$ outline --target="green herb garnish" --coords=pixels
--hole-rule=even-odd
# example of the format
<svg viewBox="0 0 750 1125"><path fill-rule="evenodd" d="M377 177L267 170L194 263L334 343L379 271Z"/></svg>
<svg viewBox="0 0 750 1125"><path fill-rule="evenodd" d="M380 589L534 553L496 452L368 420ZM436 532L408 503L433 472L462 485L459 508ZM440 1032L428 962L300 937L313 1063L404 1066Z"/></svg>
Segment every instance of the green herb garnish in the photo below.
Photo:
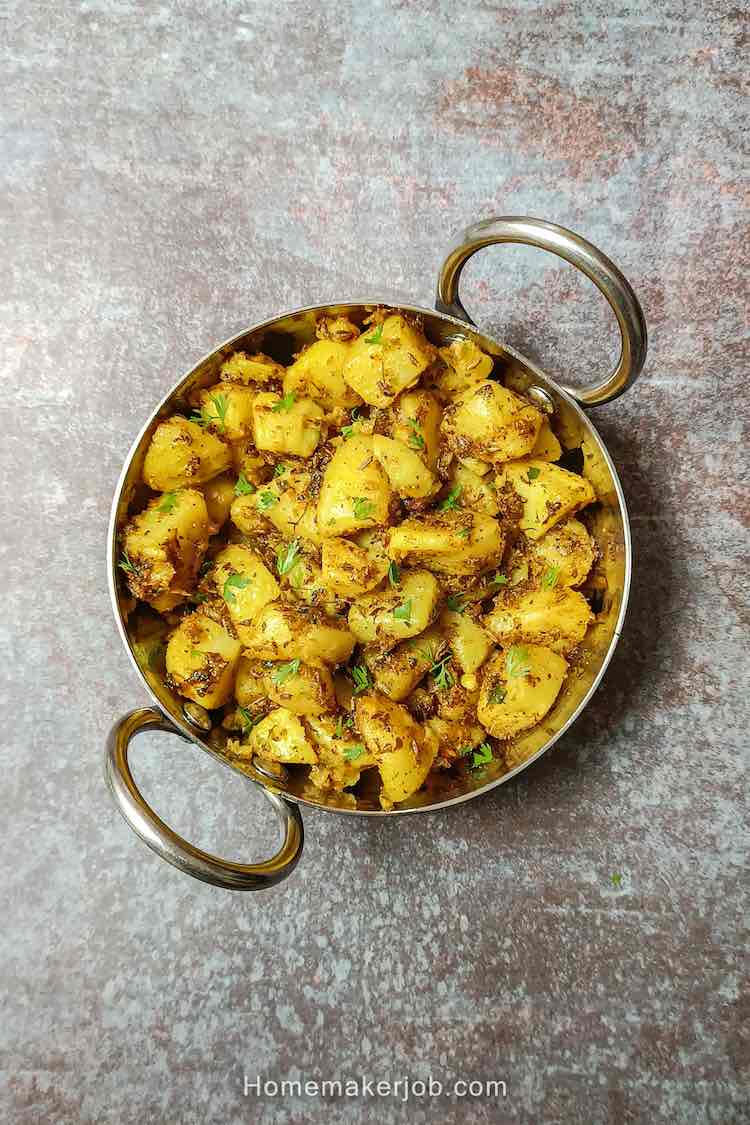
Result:
<svg viewBox="0 0 750 1125"><path fill-rule="evenodd" d="M275 670L271 675L271 679L273 683L279 686L283 684L289 678L295 676L299 673L300 663L300 659L298 658L279 666Z"/></svg>
<svg viewBox="0 0 750 1125"><path fill-rule="evenodd" d="M171 514L177 502L177 491L170 491L163 495L161 504L158 507L158 511Z"/></svg>
<svg viewBox="0 0 750 1125"><path fill-rule="evenodd" d="M243 707L238 707L237 712L240 717L244 733L249 734L253 727L260 722L260 716L255 716L250 713L250 711Z"/></svg>
<svg viewBox="0 0 750 1125"><path fill-rule="evenodd" d="M452 510L456 510L460 507L459 502L459 498L462 491L462 485L455 485L450 491L447 497L438 504L438 509L443 511Z"/></svg>
<svg viewBox="0 0 750 1125"><path fill-rule="evenodd" d="M348 747L343 751L344 758L349 761L353 761L362 756L365 752L365 747L360 744L355 744Z"/></svg>
<svg viewBox="0 0 750 1125"><path fill-rule="evenodd" d="M200 410L193 413L189 419L202 426L218 425L222 432L225 428L225 421L228 404L226 396L221 394L209 396L210 401L214 406L216 413L211 415L208 405L202 406Z"/></svg>
<svg viewBox="0 0 750 1125"><path fill-rule="evenodd" d="M372 334L371 336L365 337L365 342L371 344L382 344L383 342L382 338L383 334L383 325L381 322Z"/></svg>
<svg viewBox="0 0 750 1125"><path fill-rule="evenodd" d="M353 694L357 695L363 693L371 687L371 682L368 670L364 665L357 665L352 667L351 671L351 675L354 685L354 690Z"/></svg>
<svg viewBox="0 0 750 1125"><path fill-rule="evenodd" d="M407 625L411 624L412 598L407 598L404 602L393 610L393 615L395 619L404 621Z"/></svg>
<svg viewBox="0 0 750 1125"><path fill-rule="evenodd" d="M425 446L425 440L418 421L416 418L408 418L407 423L411 429L411 433L408 440L409 447L415 450L420 451L424 450Z"/></svg>
<svg viewBox="0 0 750 1125"><path fill-rule="evenodd" d="M275 478L281 477L286 473L287 469L286 465L282 463L276 465L274 469L273 476Z"/></svg>
<svg viewBox="0 0 750 1125"><path fill-rule="evenodd" d="M285 549L279 548L277 552L277 569L280 576L286 575L296 566L299 561L300 552L298 539L293 539Z"/></svg>
<svg viewBox="0 0 750 1125"><path fill-rule="evenodd" d="M237 573L229 575L224 584L222 595L224 599L228 604L232 605L236 604L236 599L235 590L241 590L250 585L250 580Z"/></svg>
<svg viewBox="0 0 750 1125"><path fill-rule="evenodd" d="M489 744L485 741L476 747L470 746L464 747L459 751L459 755L463 757L472 756L471 767L473 771L487 764L493 760L492 750ZM483 776L485 771L483 771L477 776Z"/></svg>
<svg viewBox="0 0 750 1125"><path fill-rule="evenodd" d="M296 396L294 392L290 392L279 399L279 401L272 406L271 410L276 413L290 411L294 405L296 400Z"/></svg>
<svg viewBox="0 0 750 1125"><path fill-rule="evenodd" d="M551 567L546 570L541 579L541 586L550 589L556 585L560 571L560 567Z"/></svg>
<svg viewBox="0 0 750 1125"><path fill-rule="evenodd" d="M259 510L264 511L277 503L279 498L277 494L269 490L265 490L259 494L257 504Z"/></svg>
<svg viewBox="0 0 750 1125"><path fill-rule="evenodd" d="M449 669L448 666L452 658L451 653L434 662L430 670L437 688L441 691L450 689L454 683L454 678Z"/></svg>
<svg viewBox="0 0 750 1125"><path fill-rule="evenodd" d="M616 889L620 889L622 882L622 876L619 872L611 873L610 880L612 886Z"/></svg>
<svg viewBox="0 0 750 1125"><path fill-rule="evenodd" d="M236 483L234 487L234 494L237 496L254 494L256 492L256 488L252 483L248 481L244 473L240 472Z"/></svg>
<svg viewBox="0 0 750 1125"><path fill-rule="evenodd" d="M361 520L372 519L375 508L374 503L362 497L355 497L353 503L353 512L355 519Z"/></svg>
<svg viewBox="0 0 750 1125"><path fill-rule="evenodd" d="M498 572L497 572L490 581L488 585L493 586L501 587L507 585L508 581L508 577Z"/></svg>
<svg viewBox="0 0 750 1125"><path fill-rule="evenodd" d="M447 608L452 611L460 614L464 612L466 608L466 605L463 601L463 595L449 595L446 602Z"/></svg>
<svg viewBox="0 0 750 1125"><path fill-rule="evenodd" d="M126 572L132 574L137 574L136 568L131 561L126 551L123 551L120 559L117 565Z"/></svg>
<svg viewBox="0 0 750 1125"><path fill-rule="evenodd" d="M530 467L527 472L527 481L530 483L534 481L540 474L540 470L535 467Z"/></svg>
<svg viewBox="0 0 750 1125"><path fill-rule="evenodd" d="M351 716L345 716L339 715L337 721L335 733L335 737L340 739L340 738L344 737L345 730L353 726L353 720Z"/></svg>
<svg viewBox="0 0 750 1125"><path fill-rule="evenodd" d="M388 581L391 587L395 587L399 585L400 581L400 573L398 565L393 561L389 563L388 572Z"/></svg>
<svg viewBox="0 0 750 1125"><path fill-rule="evenodd" d="M204 603L207 599L207 595L199 591L197 591L189 596L188 601L192 604L198 605Z"/></svg>
<svg viewBox="0 0 750 1125"><path fill-rule="evenodd" d="M508 678L518 678L527 676L530 671L530 667L528 663L528 653L526 649L520 646L513 646L509 649L506 659L506 670Z"/></svg>

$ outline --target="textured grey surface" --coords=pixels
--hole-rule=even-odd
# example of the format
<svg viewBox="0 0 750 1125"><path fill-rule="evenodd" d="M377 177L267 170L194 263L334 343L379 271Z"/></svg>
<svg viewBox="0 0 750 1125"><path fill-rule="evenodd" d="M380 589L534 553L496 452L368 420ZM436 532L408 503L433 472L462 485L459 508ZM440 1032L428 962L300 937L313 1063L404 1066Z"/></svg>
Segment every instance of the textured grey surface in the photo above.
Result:
<svg viewBox="0 0 750 1125"><path fill-rule="evenodd" d="M2 540L5 908L0 942L5 999L0 1030L6 1119L18 1122L442 1121L731 1123L748 1121L747 860L747 344L742 246L747 237L747 183L741 178L747 9L722 3L643 4L614 11L606 3L421 3L145 4L95 0L74 5L26 2L3 5L2 214L6 229L0 327L5 400L0 468L5 518ZM497 794L447 814L377 824L308 813L306 856L287 885L249 898L190 882L146 851L112 810L101 779L102 744L113 718L144 700L112 625L102 561L109 500L128 444L165 388L217 340L280 309L379 288L429 305L442 249L455 229L491 213L533 213L577 228L618 259L641 296L652 334L647 374L627 397L595 414L619 466L632 510L636 555L635 591L625 636L603 687L578 725L546 759ZM595 373L613 352L613 329L589 285L531 252L495 250L467 269L465 295L478 320L567 378ZM140 778L160 809L199 843L248 859L265 854L275 834L260 797L162 736L139 746ZM267 1077L505 1079L506 1099L245 1099L242 1075Z"/></svg>

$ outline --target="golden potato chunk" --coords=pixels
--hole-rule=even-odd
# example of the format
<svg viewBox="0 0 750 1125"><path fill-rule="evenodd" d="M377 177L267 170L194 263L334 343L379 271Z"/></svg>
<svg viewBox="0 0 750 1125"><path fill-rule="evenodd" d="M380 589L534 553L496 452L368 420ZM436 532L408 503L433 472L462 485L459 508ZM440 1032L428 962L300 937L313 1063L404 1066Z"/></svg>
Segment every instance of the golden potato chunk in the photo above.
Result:
<svg viewBox="0 0 750 1125"><path fill-rule="evenodd" d="M568 666L563 657L546 647L530 644L512 647L491 657L485 666L477 708L479 721L489 734L499 739L508 739L537 724L553 706L564 680Z"/></svg>
<svg viewBox="0 0 750 1125"><path fill-rule="evenodd" d="M553 526L595 500L595 494L591 485L586 479L560 467L538 460L514 461L503 466L495 479L499 488L509 482L523 502L523 513L519 527L529 539L538 540Z"/></svg>
<svg viewBox="0 0 750 1125"><path fill-rule="evenodd" d="M253 656L268 660L288 660L298 658L307 662L322 661L332 666L347 661L354 647L355 638L343 619L329 617L320 611L297 604L275 602L266 605L259 615L245 644Z"/></svg>
<svg viewBox="0 0 750 1125"><path fill-rule="evenodd" d="M363 596L352 603L349 613L349 628L359 642L365 644L377 642L380 647L392 647L397 641L416 636L425 630L434 618L440 594L440 587L434 575L425 569L401 572L398 587Z"/></svg>
<svg viewBox="0 0 750 1125"><path fill-rule="evenodd" d="M337 536L383 524L388 520L391 491L387 476L374 454L372 436L354 434L347 440L342 442L325 470L318 502L317 521L320 534L324 536Z"/></svg>
<svg viewBox="0 0 750 1125"><path fill-rule="evenodd" d="M564 586L577 587L584 582L595 560L594 544L584 525L578 520L572 517L557 524L537 540L529 541L529 557L535 574L543 587Z"/></svg>
<svg viewBox="0 0 750 1125"><path fill-rule="evenodd" d="M374 559L367 550L344 538L335 537L324 540L322 546L322 580L326 588L333 593L349 598L360 596L377 586L384 579L388 569L388 558Z"/></svg>
<svg viewBox="0 0 750 1125"><path fill-rule="evenodd" d="M435 478L417 454L401 442L375 433L372 438L373 452L387 474L391 488L401 497L410 498L424 498L437 491L439 486Z"/></svg>
<svg viewBox="0 0 750 1125"><path fill-rule="evenodd" d="M165 660L168 679L178 693L210 710L219 707L228 702L232 695L235 675L241 651L240 642L229 634L218 622L200 611L183 618L168 641Z"/></svg>
<svg viewBox="0 0 750 1125"><path fill-rule="evenodd" d="M442 639L440 631L434 624L423 633L412 639L403 642L390 651L384 652L380 649L365 649L364 657L365 663L373 678L376 689L384 695L395 701L400 701L408 697L432 665L434 656Z"/></svg>
<svg viewBox="0 0 750 1125"><path fill-rule="evenodd" d="M488 657L494 646L489 634L466 611L462 612L445 609L440 616L439 623L440 632L450 648L457 665L465 675L474 675Z"/></svg>
<svg viewBox="0 0 750 1125"><path fill-rule="evenodd" d="M219 531L229 517L231 506L235 498L236 476L230 472L214 478L203 486L202 490L207 509L211 535Z"/></svg>
<svg viewBox="0 0 750 1125"><path fill-rule="evenodd" d="M351 346L351 353L343 369L344 378L351 388L366 402L373 406L384 407L390 405L399 393L417 382L422 373L434 359L436 351L423 334L400 314L391 314L382 322L365 330Z"/></svg>
<svg viewBox="0 0 750 1125"><path fill-rule="evenodd" d="M229 442L243 441L252 434L252 406L256 392L246 386L227 383L220 383L202 391L199 397L200 413L206 424L214 426Z"/></svg>
<svg viewBox="0 0 750 1125"><path fill-rule="evenodd" d="M496 516L499 510L499 503L496 486L490 475L478 475L464 463L459 463L455 469L449 481L451 491L457 490L462 507L484 513L490 516Z"/></svg>
<svg viewBox="0 0 750 1125"><path fill-rule="evenodd" d="M265 694L278 705L297 715L304 716L314 716L334 711L337 706L330 670L323 664L318 662L304 662L297 658L291 661L277 664L270 668L266 668L263 680Z"/></svg>
<svg viewBox="0 0 750 1125"><path fill-rule="evenodd" d="M444 401L448 402L467 390L487 380L493 371L493 358L485 353L472 341L464 338L453 341L450 345L439 349L439 355L444 365L437 368L428 383Z"/></svg>
<svg viewBox="0 0 750 1125"><path fill-rule="evenodd" d="M535 444L530 454L530 458L551 462L557 461L563 451L561 445L551 428L549 418L545 415Z"/></svg>
<svg viewBox="0 0 750 1125"><path fill-rule="evenodd" d="M534 590L515 598L510 594L501 596L491 611L484 619L485 628L503 645L524 641L545 646L557 652L569 652L582 640L594 616L585 598L579 592L566 587L554 587L545 589Z"/></svg>
<svg viewBox="0 0 750 1125"><path fill-rule="evenodd" d="M195 489L181 489L160 496L151 501L145 510L133 518L125 528L122 537L123 555L119 563L126 576L129 587L134 596L148 602L161 612L166 612L181 603L194 589L198 572L208 545L209 519L204 497Z"/></svg>
<svg viewBox="0 0 750 1125"><path fill-rule="evenodd" d="M339 714L337 720L330 716L311 716L306 721L308 734L314 744L319 764L311 770L310 781L321 789L342 789L355 785L359 779L362 770L375 765L375 759L356 733L350 729L351 717Z"/></svg>
<svg viewBox="0 0 750 1125"><path fill-rule="evenodd" d="M262 609L279 596L279 587L272 573L267 569L262 560L251 548L240 544L227 546L215 556L211 577L218 594L223 598L238 636L243 644L250 643L248 639L254 636L252 627Z"/></svg>
<svg viewBox="0 0 750 1125"><path fill-rule="evenodd" d="M298 716L283 708L278 708L270 713L256 725L252 729L245 743L247 749L270 761L286 764L314 765L318 759L315 750L308 737L302 722Z"/></svg>
<svg viewBox="0 0 750 1125"><path fill-rule="evenodd" d="M157 426L145 455L143 467L143 479L152 490L168 492L172 490L206 482L231 467L232 457L230 447L210 430L177 414Z"/></svg>
<svg viewBox="0 0 750 1125"><path fill-rule="evenodd" d="M388 533L387 548L390 557L396 560L406 559L412 564L425 566L439 574L452 576L477 575L499 564L504 548L504 533L498 521L480 512L458 511L433 512L425 516L405 519Z"/></svg>
<svg viewBox="0 0 750 1125"><path fill-rule="evenodd" d="M442 416L442 409L436 396L428 391L420 388L403 392L390 408L391 424L390 436L415 451L429 469L435 471L440 445L440 424Z"/></svg>
<svg viewBox="0 0 750 1125"><path fill-rule="evenodd" d="M405 800L421 787L434 760L436 747L405 708L377 692L372 692L358 698L355 705L356 722L365 745L376 761L382 780L381 805L386 808Z"/></svg>
<svg viewBox="0 0 750 1125"><path fill-rule="evenodd" d="M528 402L497 382L485 381L459 395L444 413L441 427L446 446L461 458L471 457L494 464L522 457L530 453L536 443L543 419L541 412Z"/></svg>
<svg viewBox="0 0 750 1125"><path fill-rule="evenodd" d="M282 397L270 392L261 392L255 396L252 405L252 425L253 439L258 450L307 458L313 454L321 440L324 414L320 406L310 398L297 398L293 392Z"/></svg>
<svg viewBox="0 0 750 1125"><path fill-rule="evenodd" d="M265 385L272 382L279 382L284 379L285 368L263 353L249 355L244 352L236 352L222 363L220 370L220 379L227 382L249 386Z"/></svg>
<svg viewBox="0 0 750 1125"><path fill-rule="evenodd" d="M285 394L293 393L313 399L329 410L336 408L351 408L361 403L362 399L347 383L343 376L343 368L351 353L351 343L332 339L320 339L313 343L301 353L285 372L283 389Z"/></svg>

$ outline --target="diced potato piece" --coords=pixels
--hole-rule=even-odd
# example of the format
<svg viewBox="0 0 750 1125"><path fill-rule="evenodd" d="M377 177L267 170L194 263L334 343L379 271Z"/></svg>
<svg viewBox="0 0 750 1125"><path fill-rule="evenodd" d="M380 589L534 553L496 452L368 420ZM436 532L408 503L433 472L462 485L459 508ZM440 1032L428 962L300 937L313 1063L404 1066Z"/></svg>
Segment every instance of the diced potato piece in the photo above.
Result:
<svg viewBox="0 0 750 1125"><path fill-rule="evenodd" d="M250 386L267 384L271 382L284 380L285 368L263 353L258 353L251 356L244 352L236 352L222 363L220 370L220 380L228 382Z"/></svg>
<svg viewBox="0 0 750 1125"><path fill-rule="evenodd" d="M335 710L337 706L331 674L327 667L320 663L304 662L297 659L286 663L280 663L266 670L263 680L266 696L295 715L305 716L318 715Z"/></svg>
<svg viewBox="0 0 750 1125"><path fill-rule="evenodd" d="M490 472L491 468L490 464L471 457L457 459L460 465L476 476L482 478Z"/></svg>
<svg viewBox="0 0 750 1125"><path fill-rule="evenodd" d="M244 645L254 635L252 627L262 609L279 596L279 587L272 573L267 569L262 560L251 548L239 544L226 546L215 558L211 576L218 593L224 600L238 636Z"/></svg>
<svg viewBox="0 0 750 1125"><path fill-rule="evenodd" d="M179 488L206 482L229 468L232 460L230 447L209 429L178 415L174 415L157 426L145 456L143 467L143 479L152 490L167 492Z"/></svg>
<svg viewBox="0 0 750 1125"><path fill-rule="evenodd" d="M311 772L310 781L321 789L342 789L356 785L362 770L376 765L374 755L367 749L357 734L344 725L343 716L339 715L338 719L328 716L309 717L306 721L309 736L314 743L319 763Z"/></svg>
<svg viewBox="0 0 750 1125"><path fill-rule="evenodd" d="M564 587L534 590L518 598L501 596L484 620L486 628L501 644L506 645L522 641L543 645L558 652L569 652L584 636L588 627L593 620L593 614L585 598L577 591Z"/></svg>
<svg viewBox="0 0 750 1125"><path fill-rule="evenodd" d="M235 498L234 490L236 482L236 476L230 472L214 478L202 488L207 509L210 526L210 533L215 534L224 524L229 516L232 504Z"/></svg>
<svg viewBox="0 0 750 1125"><path fill-rule="evenodd" d="M317 756L314 748L299 717L284 708L277 708L252 728L246 744L256 753L267 760L279 763L313 765L317 762Z"/></svg>
<svg viewBox="0 0 750 1125"><path fill-rule="evenodd" d="M401 442L377 434L372 437L374 454L387 474L391 487L399 496L407 498L424 498L436 491L438 486L434 476L426 467L416 452L408 448Z"/></svg>
<svg viewBox="0 0 750 1125"><path fill-rule="evenodd" d="M557 461L563 451L561 445L551 428L549 418L544 414L542 425L536 442L530 454L532 458L549 462Z"/></svg>
<svg viewBox="0 0 750 1125"><path fill-rule="evenodd" d="M304 395L318 402L328 410L338 407L351 408L361 403L362 399L347 383L343 376L343 367L351 353L351 343L328 339L320 339L313 343L301 353L286 371L283 390L286 395L292 392L299 396Z"/></svg>
<svg viewBox="0 0 750 1125"><path fill-rule="evenodd" d="M460 501L462 507L484 513L490 516L497 515L499 508L496 485L490 476L478 475L464 464L459 464L454 471L450 480L451 489L460 488Z"/></svg>
<svg viewBox="0 0 750 1125"><path fill-rule="evenodd" d="M439 620L440 631L451 650L456 663L464 674L471 675L477 671L488 657L494 646L486 631L465 612L458 612L446 609L442 613Z"/></svg>
<svg viewBox="0 0 750 1125"><path fill-rule="evenodd" d="M464 723L447 720L440 716L434 716L425 721L424 726L429 738L437 745L437 755L439 764L451 765L459 758L463 757L467 748L479 746L486 738L486 733L483 727L477 722Z"/></svg>
<svg viewBox="0 0 750 1125"><path fill-rule="evenodd" d="M365 644L376 642L382 646L393 645L397 641L416 636L424 631L434 618L440 593L439 583L431 572L424 570L414 570L401 572L399 587L363 596L352 604L349 613L349 628L359 642Z"/></svg>
<svg viewBox="0 0 750 1125"><path fill-rule="evenodd" d="M474 457L485 462L498 463L522 457L530 453L536 442L543 421L541 412L532 405L497 382L486 381L462 393L444 413L441 427L444 439L449 449L461 458Z"/></svg>
<svg viewBox="0 0 750 1125"><path fill-rule="evenodd" d="M370 406L387 407L401 391L415 384L434 358L436 351L421 332L398 313L386 317L382 324L366 329L351 346L351 354L342 371L346 381Z"/></svg>
<svg viewBox="0 0 750 1125"><path fill-rule="evenodd" d="M351 598L359 596L378 586L387 573L389 559L376 560L362 547L346 539L335 537L324 540L322 546L322 579L326 588L335 594Z"/></svg>
<svg viewBox="0 0 750 1125"><path fill-rule="evenodd" d="M319 405L311 399L297 398L292 394L283 398L270 392L262 392L255 396L252 406L252 421L253 439L258 450L308 458L313 454L321 439L324 414Z"/></svg>
<svg viewBox="0 0 750 1125"><path fill-rule="evenodd" d="M440 424L442 416L442 409L436 396L421 388L403 392L393 404L390 411L392 419L391 436L396 440L414 449L430 470L435 471L440 445ZM424 444L420 446L420 438Z"/></svg>
<svg viewBox="0 0 750 1125"><path fill-rule="evenodd" d="M504 533L498 521L481 513L463 510L452 512L435 512L422 517L408 518L391 530L388 539L388 555L397 560L406 559L413 564L428 566L431 570L444 575L477 575L499 564L504 548Z"/></svg>
<svg viewBox="0 0 750 1125"><path fill-rule="evenodd" d="M310 494L311 475L306 472L290 471L259 487L254 494L238 497L232 504L231 517L236 526L246 534L252 535L263 529L263 522L258 522L259 515L270 521L285 539L301 538L316 542L321 538L317 525L317 507Z"/></svg>
<svg viewBox="0 0 750 1125"><path fill-rule="evenodd" d="M201 391L199 398L200 410L204 419L208 420L229 442L237 442L247 439L252 433L252 406L256 392L246 386L227 383L220 383Z"/></svg>
<svg viewBox="0 0 750 1125"><path fill-rule="evenodd" d="M195 587L197 575L208 545L209 529L208 514L204 497L195 489L182 489L158 497L151 501L145 510L133 518L124 530L122 538L128 584L134 596L147 601L162 613L182 603Z"/></svg>
<svg viewBox="0 0 750 1125"><path fill-rule="evenodd" d="M594 544L585 526L575 518L570 518L555 525L539 539L530 542L529 554L533 567L543 586L574 587L581 585L587 577L595 559Z"/></svg>
<svg viewBox="0 0 750 1125"><path fill-rule="evenodd" d="M200 611L184 617L169 639L166 652L166 669L168 677L178 693L210 710L221 706L231 699L241 648L240 642L229 634L219 623Z"/></svg>
<svg viewBox="0 0 750 1125"><path fill-rule="evenodd" d="M237 669L234 690L234 695L237 702L242 707L251 708L266 698L264 679L266 669L263 662L242 654Z"/></svg>
<svg viewBox="0 0 750 1125"><path fill-rule="evenodd" d="M445 366L436 370L430 384L445 402L449 401L465 391L488 379L493 369L492 357L483 352L474 342L468 339L458 339L438 351Z"/></svg>
<svg viewBox="0 0 750 1125"><path fill-rule="evenodd" d="M324 315L319 318L316 325L316 337L323 340L350 341L355 340L360 333L359 328L344 314L328 316Z"/></svg>
<svg viewBox="0 0 750 1125"><path fill-rule="evenodd" d="M434 654L437 650L442 638L439 630L436 626L432 626L415 638L401 643L389 652L383 652L378 649L364 651L365 662L372 675L376 689L391 700L400 701L406 698L431 667Z"/></svg>
<svg viewBox="0 0 750 1125"><path fill-rule="evenodd" d="M297 658L310 662L321 660L330 666L347 661L354 647L355 638L343 619L329 617L318 610L286 603L275 602L266 606L261 612L246 643L247 649L257 658L271 660L289 660Z"/></svg>
<svg viewBox="0 0 750 1125"><path fill-rule="evenodd" d="M557 523L595 500L595 495L591 484L584 478L557 466L551 465L542 460L528 460L503 465L497 477L497 484L499 488L506 482L510 482L523 501L524 507L520 528L529 539L537 540Z"/></svg>
<svg viewBox="0 0 750 1125"><path fill-rule="evenodd" d="M336 536L386 523L388 519L391 492L387 476L374 454L372 436L353 434L349 440L342 442L325 470L318 502L317 521L321 536Z"/></svg>
<svg viewBox="0 0 750 1125"><path fill-rule="evenodd" d="M376 760L382 781L381 802L384 809L405 800L421 787L434 760L436 747L405 708L379 693L372 692L356 699L355 710L357 725L366 746Z"/></svg>
<svg viewBox="0 0 750 1125"><path fill-rule="evenodd" d="M529 644L522 646L515 646L492 657L485 666L477 709L479 721L489 734L499 739L508 739L536 725L553 706L564 680L568 666L563 657L546 647Z"/></svg>

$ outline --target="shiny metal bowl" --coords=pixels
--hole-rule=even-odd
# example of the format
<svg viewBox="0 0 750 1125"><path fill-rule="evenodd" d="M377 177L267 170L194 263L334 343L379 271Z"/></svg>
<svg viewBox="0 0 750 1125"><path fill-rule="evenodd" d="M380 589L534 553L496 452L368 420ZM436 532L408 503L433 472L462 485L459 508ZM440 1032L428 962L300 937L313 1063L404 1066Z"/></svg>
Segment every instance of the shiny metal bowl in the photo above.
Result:
<svg viewBox="0 0 750 1125"><path fill-rule="evenodd" d="M391 817L437 810L466 801L500 786L549 750L583 710L603 676L618 641L626 611L631 573L631 545L628 518L621 486L606 447L582 408L607 402L622 394L641 371L646 353L646 329L641 308L627 280L607 257L579 236L556 225L529 218L490 219L466 229L448 253L439 276L435 311L390 302L379 297L301 308L255 325L212 350L168 392L145 424L128 455L114 497L108 537L108 580L114 614L124 644L155 706L130 712L114 726L107 745L106 778L118 807L136 833L164 859L197 878L230 889L256 890L285 878L297 864L304 843L300 805L315 805L346 815ZM513 742L509 770L497 761L482 778L431 775L425 787L407 802L387 813L364 796L352 807L339 795L324 796L308 786L305 770L279 770L278 775L233 759L226 746L228 735L219 725L210 730L203 714L169 689L145 642L153 623L145 612L130 613L116 570L118 533L133 506L138 507L142 462L151 436L159 421L184 405L192 390L217 382L220 364L233 350L264 351L284 364L315 336L316 318L322 313L344 313L357 324L378 304L421 316L428 339L441 346L458 337L469 337L495 358L495 376L532 397L555 416L555 428L571 467L584 471L596 488L598 502L592 510L593 532L601 552L593 578L598 600L596 618L584 641L584 653L552 710L539 725ZM523 355L478 331L459 302L458 285L462 268L476 250L505 241L543 248L574 264L592 280L610 303L620 326L622 345L617 369L598 385L583 390L561 387ZM284 840L279 852L267 862L249 865L230 862L198 850L173 832L152 810L136 787L128 763L128 744L137 732L154 729L175 733L262 788L283 824Z"/></svg>

